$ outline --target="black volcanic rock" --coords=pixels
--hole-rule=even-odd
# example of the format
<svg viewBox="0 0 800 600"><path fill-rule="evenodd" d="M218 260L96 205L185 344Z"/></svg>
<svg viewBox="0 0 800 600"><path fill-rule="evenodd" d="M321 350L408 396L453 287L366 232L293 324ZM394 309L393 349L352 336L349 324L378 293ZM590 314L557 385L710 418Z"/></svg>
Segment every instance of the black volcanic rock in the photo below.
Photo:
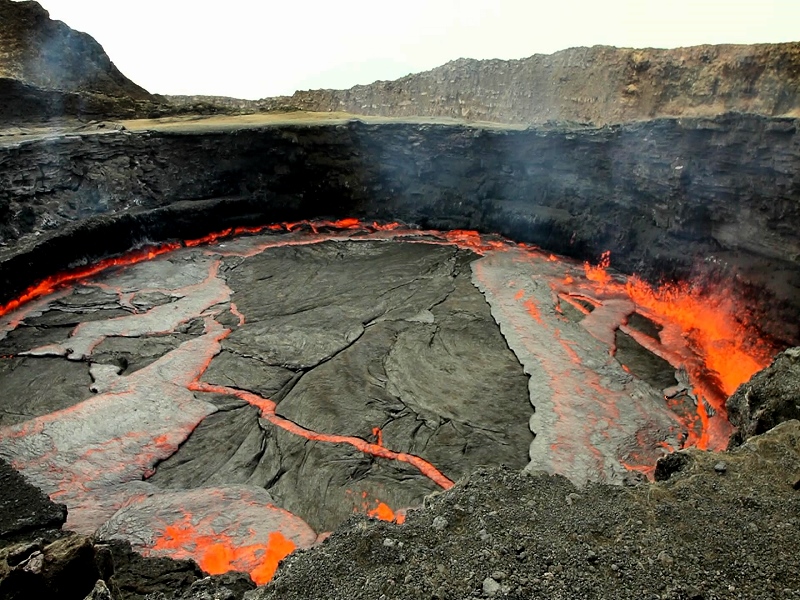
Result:
<svg viewBox="0 0 800 600"><path fill-rule="evenodd" d="M675 473L679 472L685 468L691 461L691 455L686 453L676 452L667 455L661 458L657 461L654 473L654 477L655 481L666 481Z"/></svg>
<svg viewBox="0 0 800 600"><path fill-rule="evenodd" d="M8 204L5 217L0 217L0 240L14 247L0 253L0 290L7 299L26 285L72 263L122 251L145 240L196 237L218 227L330 216L402 221L436 229L466 228L496 233L590 261L609 249L613 267L657 280L713 275L763 313L762 329L788 344L800 343L800 238L795 224L800 222L800 148L797 120L731 114L707 119L664 119L603 128L552 127L522 130L493 126L470 127L463 124L326 122L250 125L234 120L172 128L152 122L153 131L90 133L44 140L13 140L0 144L0 201Z"/></svg>
<svg viewBox="0 0 800 600"><path fill-rule="evenodd" d="M90 35L72 30L62 22L51 20L46 10L34 1L17 2L10 0L0 0L0 118L0 122L17 123L66 116L101 118L105 116L132 116L138 112L144 113L158 102L154 96L128 79L116 68L102 48Z"/></svg>
<svg viewBox="0 0 800 600"><path fill-rule="evenodd" d="M230 572L222 575L208 577L195 581L184 592L167 589L161 592L156 592L145 597L145 600L239 600L245 593L254 589L255 585L245 573Z"/></svg>
<svg viewBox="0 0 800 600"><path fill-rule="evenodd" d="M131 549L130 543L119 540L113 540L100 546L111 555L113 566L113 574L108 580L109 587L119 600L140 600L149 594L166 591L179 593L186 590L196 581L203 578L203 572L193 561L172 559L164 557L145 557Z"/></svg>
<svg viewBox="0 0 800 600"><path fill-rule="evenodd" d="M91 381L86 365L74 364L66 364L62 361L21 357L0 359L0 374L9 393L0 409L0 426L6 426L76 404L89 397L88 386Z"/></svg>
<svg viewBox="0 0 800 600"><path fill-rule="evenodd" d="M66 520L66 506L54 503L43 493L37 488L28 483L25 479L4 460L0 458L0 540L6 541L17 539L24 535L33 535L40 530L58 530Z"/></svg>
<svg viewBox="0 0 800 600"><path fill-rule="evenodd" d="M88 537L74 534L67 534L59 537L47 545L32 548L22 561L9 563L4 556L8 550L0 550L0 597L10 600L21 600L29 598L52 598L56 600L82 600L92 589L95 583L102 575L97 563L94 546Z"/></svg>
<svg viewBox="0 0 800 600"><path fill-rule="evenodd" d="M739 446L752 436L766 432L783 422L794 419L800 419L800 348L795 347L787 350L777 356L769 367L757 373L747 382L741 385L727 401L726 406L730 422L738 428L729 441L731 447Z"/></svg>

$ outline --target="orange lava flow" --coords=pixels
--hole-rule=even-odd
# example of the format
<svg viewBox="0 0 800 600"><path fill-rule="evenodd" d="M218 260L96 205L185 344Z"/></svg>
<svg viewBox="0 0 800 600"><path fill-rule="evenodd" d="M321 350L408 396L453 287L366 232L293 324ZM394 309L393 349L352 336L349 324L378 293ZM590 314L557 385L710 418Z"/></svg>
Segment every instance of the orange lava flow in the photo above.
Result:
<svg viewBox="0 0 800 600"><path fill-rule="evenodd" d="M405 522L405 514L401 512L395 513L389 506L382 502L379 502L375 508L366 512L371 517L390 522L396 522L397 524L401 524Z"/></svg>
<svg viewBox="0 0 800 600"><path fill-rule="evenodd" d="M371 430L376 439L375 443L379 446L383 446L382 435L382 431L380 427L375 427Z"/></svg>
<svg viewBox="0 0 800 600"><path fill-rule="evenodd" d="M377 499L374 500L374 507L370 509L370 504L367 500L369 494L365 491L361 491L362 502L353 509L355 513L363 512L372 518L388 522L393 522L399 524L403 524L406 518L406 514L404 508L396 511L385 503ZM347 495L354 493L350 490L346 490Z"/></svg>
<svg viewBox="0 0 800 600"><path fill-rule="evenodd" d="M0 306L0 317L35 299L51 293L69 284L95 275L111 267L129 265L152 259L158 256L176 250L182 246L178 243L169 243L161 245L137 250L118 257L104 259L90 266L79 268L51 276L28 288L18 297Z"/></svg>
<svg viewBox="0 0 800 600"><path fill-rule="evenodd" d="M731 395L739 385L749 380L752 375L768 365L776 350L761 340L752 336L752 332L734 316L741 313L729 291L719 289L713 296L698 293L689 284L668 285L655 289L633 276L626 285L626 290L633 301L661 318L677 323L685 335L695 346L704 359L706 367L718 375L722 390L727 395Z"/></svg>
<svg viewBox="0 0 800 600"><path fill-rule="evenodd" d="M341 443L350 445L362 452L380 458L404 462L416 467L421 473L446 490L453 486L453 482L431 464L418 456L390 450L376 443L371 443L359 437L314 432L279 416L275 412L276 406L274 402L251 392L229 387L209 384L200 382L195 382L189 385L191 391L207 392L233 395L259 408L261 412L261 417L289 432L309 440L330 443Z"/></svg>
<svg viewBox="0 0 800 600"><path fill-rule="evenodd" d="M190 515L185 515L183 520L166 526L162 535L154 540L153 550L166 551L175 559L194 559L204 571L212 575L222 574L232 570L248 572L255 583L261 585L271 580L280 561L294 551L296 545L279 531L270 532L267 544L254 544L239 546L225 533L201 534L193 523Z"/></svg>
<svg viewBox="0 0 800 600"><path fill-rule="evenodd" d="M696 402L695 416L686 421L687 437L683 447L695 446L701 449L720 449L725 447L729 433L721 424L719 417L712 419L703 402L707 402L717 414L726 420L725 399L754 374L767 366L777 350L756 335L741 317L747 315L727 289L701 290L688 283L669 284L653 287L634 275L623 283L609 273L610 253L604 252L597 267L584 262L584 269L589 286L598 297L610 297L624 294L634 302L638 312L667 327L678 328L681 340L664 330L656 340L629 327L624 323L619 327L643 346L675 367L685 369L690 377ZM566 300L583 313L589 312L572 299L560 294L560 298ZM680 348L680 344L691 349L695 356L690 358ZM574 280L568 276L563 281L564 286L573 284ZM590 299L571 292L572 298Z"/></svg>

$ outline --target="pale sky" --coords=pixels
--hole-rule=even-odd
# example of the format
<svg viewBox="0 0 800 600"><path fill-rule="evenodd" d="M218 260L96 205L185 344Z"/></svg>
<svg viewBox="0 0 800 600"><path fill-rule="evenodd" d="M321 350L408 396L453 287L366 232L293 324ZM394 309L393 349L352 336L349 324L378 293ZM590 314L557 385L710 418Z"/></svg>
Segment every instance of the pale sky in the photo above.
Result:
<svg viewBox="0 0 800 600"><path fill-rule="evenodd" d="M211 94L253 99L291 93L298 89L345 88L382 79L391 79L432 68L459 57L512 59L574 47L604 44L625 47L675 47L701 44L800 41L800 0L400 0L389 3L378 0L228 0L214 3L194 0L39 0L52 16L97 39L124 74L151 92L167 94Z"/></svg>

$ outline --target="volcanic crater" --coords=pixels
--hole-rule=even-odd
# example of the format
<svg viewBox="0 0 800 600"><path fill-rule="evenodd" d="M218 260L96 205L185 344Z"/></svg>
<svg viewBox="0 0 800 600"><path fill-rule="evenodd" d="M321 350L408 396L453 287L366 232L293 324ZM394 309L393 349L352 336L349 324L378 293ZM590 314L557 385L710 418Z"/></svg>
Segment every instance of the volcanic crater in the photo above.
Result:
<svg viewBox="0 0 800 600"><path fill-rule="evenodd" d="M50 19L35 2L0 2L0 168L0 587L8 598L267 598L658 597L662 599L798 597L800 557L800 351L800 321L800 143L797 44L703 47L670 51L593 48L516 61L458 62L403 81L254 102L153 96L123 77L94 40ZM398 105L394 89L402 84L413 100ZM536 84L556 68L559 85ZM41 55L52 58L44 72L35 65ZM548 93L532 103L536 85Z"/></svg>

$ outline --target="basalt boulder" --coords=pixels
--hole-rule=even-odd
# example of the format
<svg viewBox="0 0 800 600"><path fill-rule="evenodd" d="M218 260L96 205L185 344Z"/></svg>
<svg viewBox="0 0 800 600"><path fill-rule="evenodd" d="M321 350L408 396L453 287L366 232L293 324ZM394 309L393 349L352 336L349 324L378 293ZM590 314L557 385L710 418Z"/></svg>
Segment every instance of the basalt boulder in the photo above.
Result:
<svg viewBox="0 0 800 600"><path fill-rule="evenodd" d="M764 433L783 422L800 418L800 347L793 347L778 355L769 367L757 373L746 383L742 384L727 401L726 405L730 422L737 427L737 431L732 435L729 447L739 446L752 436Z"/></svg>

